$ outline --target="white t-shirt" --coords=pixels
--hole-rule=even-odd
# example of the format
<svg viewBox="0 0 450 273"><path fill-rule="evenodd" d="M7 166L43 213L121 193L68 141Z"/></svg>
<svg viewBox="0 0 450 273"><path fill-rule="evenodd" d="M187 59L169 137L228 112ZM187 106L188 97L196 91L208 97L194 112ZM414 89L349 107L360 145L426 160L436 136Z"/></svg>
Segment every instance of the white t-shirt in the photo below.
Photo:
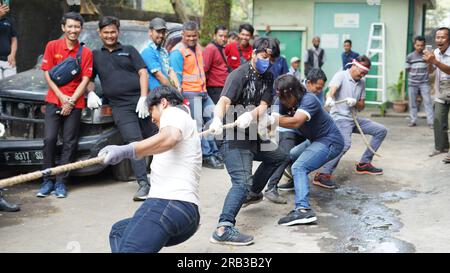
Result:
<svg viewBox="0 0 450 273"><path fill-rule="evenodd" d="M202 163L202 155L200 139L196 129L196 123L188 113L176 107L170 107L162 111L160 122L160 130L169 126L179 129L182 135L182 139L170 150L160 154L154 155L151 167L151 186L148 198L159 198L163 199L184 201L193 203L200 207L199 196L199 185Z"/></svg>

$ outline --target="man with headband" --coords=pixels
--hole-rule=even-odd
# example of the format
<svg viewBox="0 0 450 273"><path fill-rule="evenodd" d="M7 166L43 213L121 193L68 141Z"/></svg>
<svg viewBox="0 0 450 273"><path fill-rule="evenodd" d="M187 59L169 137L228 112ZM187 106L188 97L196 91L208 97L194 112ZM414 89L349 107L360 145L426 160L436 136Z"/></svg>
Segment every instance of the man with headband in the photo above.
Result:
<svg viewBox="0 0 450 273"><path fill-rule="evenodd" d="M327 188L335 188L335 183L331 180L331 175L338 164L341 158L351 146L351 137L352 133L359 133L352 116L352 111L362 111L365 106L365 81L363 78L369 71L371 66L371 62L368 57L362 55L353 60L351 68L347 70L336 73L329 84L329 91L326 96L325 107L331 107L330 113L342 135L345 143L344 148L340 155L323 166L322 170L314 176L313 184ZM371 135L370 145L376 152L387 134L387 129L382 125L368 119L362 118L356 118L364 134ZM374 154L367 148L361 159L356 165L356 173L360 174L379 175L383 174L383 170L375 167L371 164ZM345 99L345 103L335 104L335 101L341 101Z"/></svg>

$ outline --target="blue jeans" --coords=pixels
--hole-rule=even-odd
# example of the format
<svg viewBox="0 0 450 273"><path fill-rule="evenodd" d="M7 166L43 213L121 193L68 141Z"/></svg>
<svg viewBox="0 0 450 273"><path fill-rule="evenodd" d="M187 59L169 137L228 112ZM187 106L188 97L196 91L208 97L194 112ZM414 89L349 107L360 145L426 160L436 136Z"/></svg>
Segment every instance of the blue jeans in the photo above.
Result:
<svg viewBox="0 0 450 273"><path fill-rule="evenodd" d="M189 202L153 198L149 198L141 205L132 218L122 220L114 224L111 230L109 237L111 249L113 253L155 253L165 246L171 246L179 244L190 238L198 229L200 218L197 205Z"/></svg>
<svg viewBox="0 0 450 273"><path fill-rule="evenodd" d="M343 146L339 144L332 144L328 146L319 142L315 142L305 141L292 149L290 153L291 160L295 161L291 168L294 179L295 197L295 209L305 208L306 209L310 209L309 196L309 181L308 174L313 171L318 169L327 162L336 157L341 153Z"/></svg>
<svg viewBox="0 0 450 273"><path fill-rule="evenodd" d="M430 88L427 82L426 84L422 84L419 86L409 86L408 89L409 99L410 115L410 119L412 123L416 123L418 109L416 100L419 90L423 99L423 102L425 109L427 117L427 124L429 125L433 125L433 119L434 111L433 109L431 97L429 92Z"/></svg>
<svg viewBox="0 0 450 273"><path fill-rule="evenodd" d="M351 137L352 133L359 133L359 132L353 120L336 120L335 123L342 135L344 139L344 147L340 155L324 165L323 169L321 172L326 174L330 174L334 171L343 155L348 151L351 146ZM383 125L365 118L357 118L358 123L359 123L364 134L373 136L370 142L371 147L376 151L378 150L387 134L387 129ZM360 160L360 163L369 163L372 161L374 154L368 149L366 149Z"/></svg>
<svg viewBox="0 0 450 273"><path fill-rule="evenodd" d="M198 132L202 132L205 124L212 120L215 105L209 96L205 93L202 95L196 95L189 93L183 96L188 99L191 115L194 120L196 120ZM207 157L218 154L218 149L215 141L214 140L214 136L207 137L201 137L201 144L203 157Z"/></svg>
<svg viewBox="0 0 450 273"><path fill-rule="evenodd" d="M277 188L277 186L283 175L285 169L292 163L289 157L290 151L293 148L306 140L306 138L298 133L290 131L280 131L279 134L279 146L283 152L287 155L287 159L284 163L279 166L270 178L268 182L267 189L269 191Z"/></svg>
<svg viewBox="0 0 450 273"><path fill-rule="evenodd" d="M224 156L224 163L231 178L232 186L225 199L222 212L220 216L218 226L234 226L236 217L249 192L260 193L264 188L270 177L281 164L289 159L279 148L273 151L260 151L255 154L249 150L239 149L236 148L230 149L228 141L224 141L222 148L222 152ZM262 162L257 169L253 176L252 174L253 160Z"/></svg>

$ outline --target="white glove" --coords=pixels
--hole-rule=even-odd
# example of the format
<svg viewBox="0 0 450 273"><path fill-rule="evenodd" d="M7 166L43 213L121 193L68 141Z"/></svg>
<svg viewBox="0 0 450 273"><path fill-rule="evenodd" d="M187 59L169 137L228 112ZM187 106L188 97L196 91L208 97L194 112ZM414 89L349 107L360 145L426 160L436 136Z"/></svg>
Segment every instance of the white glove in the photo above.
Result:
<svg viewBox="0 0 450 273"><path fill-rule="evenodd" d="M118 146L116 145L109 145L105 147L99 152L98 156L105 156L104 162L103 163L107 165L115 165L121 162L122 160L127 159L135 159L135 154L134 143L129 143L131 144Z"/></svg>
<svg viewBox="0 0 450 273"><path fill-rule="evenodd" d="M357 99L352 98L348 97L350 98L346 98L346 104L350 107L351 107L355 106L357 101L355 100Z"/></svg>
<svg viewBox="0 0 450 273"><path fill-rule="evenodd" d="M324 107L333 107L335 106L335 102L332 97L327 97L326 101L324 105Z"/></svg>
<svg viewBox="0 0 450 273"><path fill-rule="evenodd" d="M279 113L275 113L275 112L270 115L265 114L262 118L261 116L258 123L258 131L266 131L268 127L273 125L276 121L279 116Z"/></svg>
<svg viewBox="0 0 450 273"><path fill-rule="evenodd" d="M88 93L87 104L88 108L93 109L98 108L102 105L102 101L97 95L94 91L92 91Z"/></svg>
<svg viewBox="0 0 450 273"><path fill-rule="evenodd" d="M0 137L2 137L5 133L5 127L1 122L0 124Z"/></svg>
<svg viewBox="0 0 450 273"><path fill-rule="evenodd" d="M217 135L219 135L223 133L223 124L221 119L217 117L214 117L212 123L210 125L209 129L213 130L212 131L212 134Z"/></svg>
<svg viewBox="0 0 450 273"><path fill-rule="evenodd" d="M140 97L138 102L137 105L136 109L136 113L138 113L139 118L144 119L150 115L149 113L148 106L146 101L147 97L145 96L141 97Z"/></svg>
<svg viewBox="0 0 450 273"><path fill-rule="evenodd" d="M237 118L236 123L237 127L242 128L240 129L245 129L249 127L253 119L251 112L246 112Z"/></svg>

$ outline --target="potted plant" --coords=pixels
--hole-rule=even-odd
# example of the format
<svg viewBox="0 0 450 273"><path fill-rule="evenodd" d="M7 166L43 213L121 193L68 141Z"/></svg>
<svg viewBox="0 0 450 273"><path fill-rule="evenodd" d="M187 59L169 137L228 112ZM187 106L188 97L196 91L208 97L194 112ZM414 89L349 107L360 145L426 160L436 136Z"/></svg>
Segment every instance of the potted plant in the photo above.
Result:
<svg viewBox="0 0 450 273"><path fill-rule="evenodd" d="M404 71L401 71L397 83L389 85L388 89L390 96L391 101L392 100L393 104L393 108L394 112L401 113L405 112L407 109L408 101L406 101L405 96L405 84Z"/></svg>

